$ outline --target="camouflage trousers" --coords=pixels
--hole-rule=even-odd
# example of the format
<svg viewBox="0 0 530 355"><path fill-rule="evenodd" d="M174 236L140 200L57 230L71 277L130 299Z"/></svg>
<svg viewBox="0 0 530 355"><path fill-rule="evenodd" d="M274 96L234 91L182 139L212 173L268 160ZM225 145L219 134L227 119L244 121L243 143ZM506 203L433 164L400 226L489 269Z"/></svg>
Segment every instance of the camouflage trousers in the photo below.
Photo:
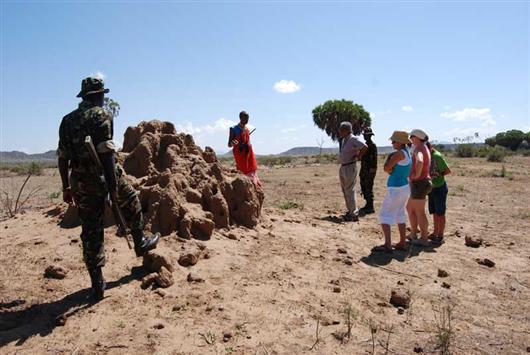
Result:
<svg viewBox="0 0 530 355"><path fill-rule="evenodd" d="M361 189L363 196L367 203L373 203L374 196L373 191L374 180L376 175L375 171L371 172L370 169L361 169L360 174L360 181Z"/></svg>
<svg viewBox="0 0 530 355"><path fill-rule="evenodd" d="M82 225L81 237L83 250L83 258L86 265L89 270L98 267L105 266L104 234L104 215L107 196L103 183L92 176L85 176L74 171L71 176L72 188L75 203L78 207L79 215ZM132 232L138 232L143 230L144 225L141 206L137 193L123 175L121 168L117 168L118 194L118 202L123 215L127 222Z"/></svg>

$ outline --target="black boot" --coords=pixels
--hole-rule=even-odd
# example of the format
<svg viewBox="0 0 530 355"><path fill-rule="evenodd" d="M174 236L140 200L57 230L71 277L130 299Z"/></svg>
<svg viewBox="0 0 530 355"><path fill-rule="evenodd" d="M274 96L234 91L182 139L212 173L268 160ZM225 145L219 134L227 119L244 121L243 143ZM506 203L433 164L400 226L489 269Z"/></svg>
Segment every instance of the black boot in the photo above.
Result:
<svg viewBox="0 0 530 355"><path fill-rule="evenodd" d="M373 205L373 201L371 200L367 200L365 205L360 211L363 215L370 214L376 213L375 212Z"/></svg>
<svg viewBox="0 0 530 355"><path fill-rule="evenodd" d="M92 286L92 297L96 302L101 301L104 297L104 292L106 287L106 283L103 277L102 271L102 267L96 267L98 268L88 270L90 275Z"/></svg>
<svg viewBox="0 0 530 355"><path fill-rule="evenodd" d="M134 249L137 257L140 257L147 253L150 250L155 249L159 240L160 234L158 233L148 236L145 235L143 231L135 231L137 232L132 232L134 244L135 245Z"/></svg>

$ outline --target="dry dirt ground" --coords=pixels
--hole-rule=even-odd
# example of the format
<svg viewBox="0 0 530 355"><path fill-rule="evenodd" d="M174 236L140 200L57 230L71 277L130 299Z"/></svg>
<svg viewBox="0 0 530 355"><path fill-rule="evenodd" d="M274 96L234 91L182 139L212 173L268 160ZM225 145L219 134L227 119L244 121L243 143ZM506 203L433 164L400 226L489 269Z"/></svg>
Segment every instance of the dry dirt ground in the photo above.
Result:
<svg viewBox="0 0 530 355"><path fill-rule="evenodd" d="M61 229L56 218L48 213L57 202L58 176L51 170L31 182L45 187L39 199L30 201L32 207L16 217L0 221L0 354L13 354L373 354L438 353L437 345L450 339L450 352L457 354L520 354L530 351L530 252L528 234L530 227L530 158L510 157L506 163L506 177L494 177L501 172L501 163L488 163L483 159L450 159L454 173L449 179L447 242L438 248L417 249L386 255L371 254L371 248L382 241L377 215L371 215L356 223L341 223L338 219L344 204L338 183L338 166L331 164L263 168L259 173L265 184L266 199L261 224L254 230L234 229L237 239L228 239L226 231L218 231L205 243L211 256L188 269L175 264L175 285L163 290L142 290L139 279L145 274L140 261L114 233L114 227L106 230L107 267L103 270L109 286L105 300L94 305L87 301L89 280L81 259L80 228ZM389 304L391 291L397 288L410 292L411 302L409 309L401 310ZM63 280L43 278L44 269L50 264L60 264L70 271ZM159 250L177 253L184 243L171 236L162 239ZM384 174L380 169L376 181L377 208L384 196ZM481 237L485 243L478 248L465 247L464 236ZM192 284L186 280L191 271L206 281ZM478 264L476 259L490 258L496 265L491 268ZM13 177L2 177L2 189L13 183ZM59 325L55 318L63 314L66 323ZM438 277L438 269L446 270L448 277Z"/></svg>

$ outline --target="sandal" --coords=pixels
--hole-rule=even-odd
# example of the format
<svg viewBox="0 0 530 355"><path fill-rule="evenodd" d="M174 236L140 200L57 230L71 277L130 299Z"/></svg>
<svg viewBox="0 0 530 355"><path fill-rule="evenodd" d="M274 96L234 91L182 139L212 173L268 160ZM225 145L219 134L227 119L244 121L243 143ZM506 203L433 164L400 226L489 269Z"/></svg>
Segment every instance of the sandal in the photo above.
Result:
<svg viewBox="0 0 530 355"><path fill-rule="evenodd" d="M408 249L408 248L406 243L400 244L401 243L397 243L393 245L394 249L396 250L403 251L407 251Z"/></svg>
<svg viewBox="0 0 530 355"><path fill-rule="evenodd" d="M442 245L444 242L444 237L442 236L436 236L432 239L431 240L432 244L437 245Z"/></svg>
<svg viewBox="0 0 530 355"><path fill-rule="evenodd" d="M417 240L418 238L417 234L413 233L410 233L406 238L406 239L411 241L413 240Z"/></svg>
<svg viewBox="0 0 530 355"><path fill-rule="evenodd" d="M380 252L387 253L391 253L393 252L392 248L390 248L384 245L380 245L373 248L372 249L373 252Z"/></svg>

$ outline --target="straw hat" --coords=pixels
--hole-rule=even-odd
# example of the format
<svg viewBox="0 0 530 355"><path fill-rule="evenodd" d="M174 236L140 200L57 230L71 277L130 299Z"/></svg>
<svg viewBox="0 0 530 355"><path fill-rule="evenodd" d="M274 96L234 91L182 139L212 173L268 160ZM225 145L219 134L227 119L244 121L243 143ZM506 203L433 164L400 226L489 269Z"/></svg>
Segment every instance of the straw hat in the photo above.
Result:
<svg viewBox="0 0 530 355"><path fill-rule="evenodd" d="M389 139L392 141L394 141L403 144L407 144L411 143L408 132L404 131L394 131L392 135Z"/></svg>

